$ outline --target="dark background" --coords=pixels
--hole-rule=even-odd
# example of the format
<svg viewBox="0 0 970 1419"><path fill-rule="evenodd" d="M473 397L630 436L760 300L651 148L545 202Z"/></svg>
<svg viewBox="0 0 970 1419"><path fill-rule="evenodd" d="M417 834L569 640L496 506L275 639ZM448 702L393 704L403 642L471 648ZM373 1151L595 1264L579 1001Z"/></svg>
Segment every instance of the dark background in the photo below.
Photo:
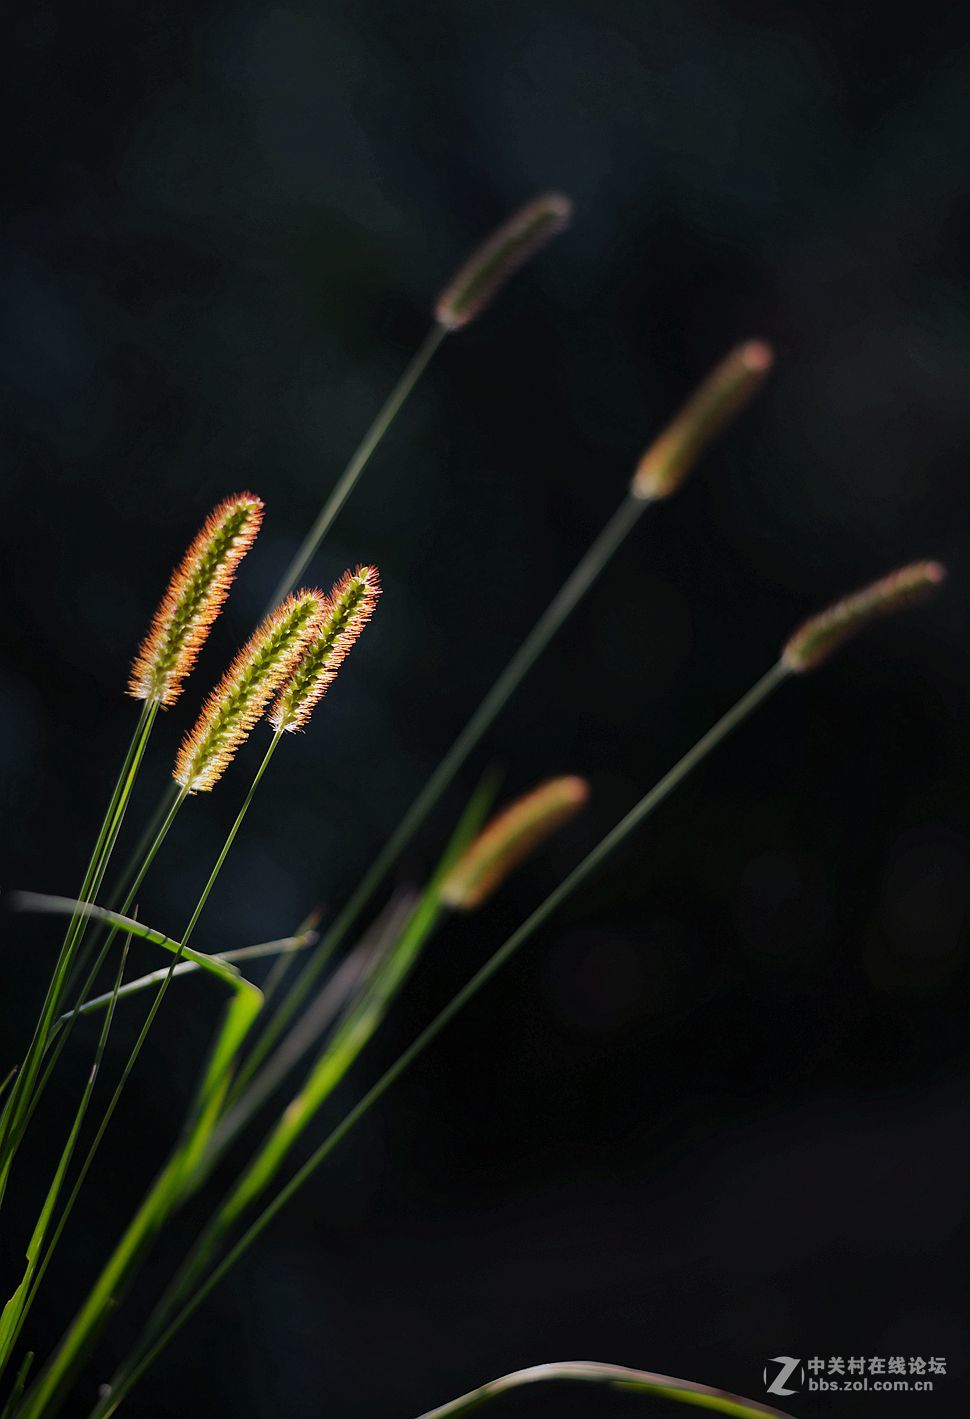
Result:
<svg viewBox="0 0 970 1419"><path fill-rule="evenodd" d="M170 1350L129 1407L132 1415L410 1416L514 1366L561 1358L608 1358L760 1394L769 1356L942 1355L950 1367L933 1396L793 1398L798 1415L960 1415L967 1409L967 926L970 913L966 495L970 351L968 39L964 6L605 0L390 4L36 4L6 9L5 215L0 256L3 429L0 754L6 810L5 885L74 891L136 710L123 693L128 662L172 564L212 502L245 486L267 499L267 524L184 701L160 726L130 826L145 818L200 695L241 640L379 402L425 331L434 294L477 238L534 192L558 186L576 199L576 224L469 330L448 342L313 564L323 583L360 558L380 563L386 592L375 622L307 736L281 753L199 930L198 945L238 946L288 931L316 900L336 908L553 591L618 502L641 445L732 342L756 334L777 344L778 373L676 502L645 519L506 712L402 867L401 880L421 879L485 764L501 764L507 796L563 770L591 776L591 810L482 912L441 934L388 1026L328 1115L331 1123L533 905L770 662L793 624L836 594L915 556L941 555L952 577L938 602L877 630L817 676L785 688L569 903L359 1129ZM50 1346L169 1145L219 1011L219 994L198 979L174 989L30 1324L30 1342ZM195 899L264 742L261 730L231 778L187 813L139 902L143 919L175 932ZM4 1220L10 1278L94 1039L80 1030L21 1161ZM59 936L54 922L3 920L2 1065L20 1055ZM502 1402L508 1416L667 1413L649 1400L540 1388ZM144 1313L136 1294L84 1382L87 1402ZM172 1229L152 1286L190 1238L190 1218ZM130 1006L112 1044L117 1070L141 1013Z"/></svg>

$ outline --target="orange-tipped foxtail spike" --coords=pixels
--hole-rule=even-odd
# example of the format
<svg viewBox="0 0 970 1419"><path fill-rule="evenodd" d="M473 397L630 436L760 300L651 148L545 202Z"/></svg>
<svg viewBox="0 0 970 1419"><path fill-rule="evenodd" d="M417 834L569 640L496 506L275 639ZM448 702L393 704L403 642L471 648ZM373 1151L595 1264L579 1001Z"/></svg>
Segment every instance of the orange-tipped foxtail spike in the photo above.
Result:
<svg viewBox="0 0 970 1419"><path fill-rule="evenodd" d="M381 591L377 569L372 566L359 566L352 571L347 571L329 594L317 631L290 677L279 692L267 718L276 731L295 731L305 726L314 708L323 697L335 677L340 666L372 615Z"/></svg>
<svg viewBox="0 0 970 1419"><path fill-rule="evenodd" d="M631 483L631 493L643 501L659 500L670 496L677 491L707 447L743 409L760 387L772 366L774 357L772 347L762 340L751 340L735 348L715 368L695 391L674 419L641 457Z"/></svg>
<svg viewBox="0 0 970 1419"><path fill-rule="evenodd" d="M788 640L783 650L781 663L789 672L802 673L815 669L845 642L863 630L875 620L921 600L938 588L946 576L946 568L938 561L926 560L907 565L838 601L822 612L806 621Z"/></svg>
<svg viewBox="0 0 970 1419"><path fill-rule="evenodd" d="M514 802L496 816L479 834L444 878L440 888L440 897L448 905L459 910L471 910L482 904L502 882L508 874L550 836L574 817L587 801L589 794L589 782L578 776L564 776L548 780Z"/></svg>
<svg viewBox="0 0 970 1419"><path fill-rule="evenodd" d="M286 598L264 621L240 651L207 700L193 729L185 736L177 757L174 776L183 789L192 793L211 790L225 770L259 718L275 691L290 673L317 630L327 600L320 590L304 590Z"/></svg>
<svg viewBox="0 0 970 1419"><path fill-rule="evenodd" d="M239 564L257 536L263 513L263 501L249 492L225 499L209 515L180 562L155 613L152 624L132 666L128 692L137 699L157 701L163 708L174 704L225 601Z"/></svg>

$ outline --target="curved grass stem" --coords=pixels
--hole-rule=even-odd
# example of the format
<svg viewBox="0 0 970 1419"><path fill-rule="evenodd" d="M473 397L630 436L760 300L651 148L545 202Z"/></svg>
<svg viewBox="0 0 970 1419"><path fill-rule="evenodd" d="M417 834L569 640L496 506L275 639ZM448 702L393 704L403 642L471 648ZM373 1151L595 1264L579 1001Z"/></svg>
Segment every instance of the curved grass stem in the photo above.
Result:
<svg viewBox="0 0 970 1419"><path fill-rule="evenodd" d="M733 1416L737 1419L791 1419L779 1410L706 1385L652 1372L593 1361L568 1361L536 1365L504 1375L422 1415L419 1419L454 1419L507 1392L536 1383L563 1382L581 1382L621 1391L643 1393Z"/></svg>

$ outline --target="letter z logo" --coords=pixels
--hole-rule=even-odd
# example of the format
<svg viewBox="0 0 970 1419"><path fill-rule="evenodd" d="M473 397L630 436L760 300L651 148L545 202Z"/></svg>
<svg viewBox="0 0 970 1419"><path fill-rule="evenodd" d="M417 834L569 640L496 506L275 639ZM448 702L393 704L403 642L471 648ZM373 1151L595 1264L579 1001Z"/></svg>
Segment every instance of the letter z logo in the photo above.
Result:
<svg viewBox="0 0 970 1419"><path fill-rule="evenodd" d="M787 1356L777 1356L770 1359L768 1363L776 1365L780 1367L778 1372L770 1382L768 1364L764 1370L764 1381L767 1392L781 1396L787 1396L799 1392L794 1388L785 1387L787 1382L800 1367L801 1363L799 1359ZM799 1380L803 1379L803 1375L800 1371Z"/></svg>

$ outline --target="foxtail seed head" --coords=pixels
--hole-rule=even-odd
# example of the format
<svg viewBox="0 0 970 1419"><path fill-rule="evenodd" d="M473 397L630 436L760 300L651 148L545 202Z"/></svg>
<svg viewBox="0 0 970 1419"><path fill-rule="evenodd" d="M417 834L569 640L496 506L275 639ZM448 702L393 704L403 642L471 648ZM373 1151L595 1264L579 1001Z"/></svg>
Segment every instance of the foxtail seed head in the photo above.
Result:
<svg viewBox="0 0 970 1419"><path fill-rule="evenodd" d="M459 910L472 910L481 905L497 888L512 870L555 832L573 818L589 797L589 785L585 779L573 775L548 780L514 802L493 819L481 832L446 876L440 888L441 899L448 905Z"/></svg>
<svg viewBox="0 0 970 1419"><path fill-rule="evenodd" d="M808 620L790 637L783 650L781 662L791 672L801 673L815 669L846 641L863 630L873 621L921 600L934 591L945 579L946 569L940 562L920 561L906 566L837 602L829 608Z"/></svg>
<svg viewBox="0 0 970 1419"><path fill-rule="evenodd" d="M435 312L437 322L447 330L459 329L477 318L511 276L568 225L572 212L571 201L561 193L551 193L536 198L518 211L476 249L438 298Z"/></svg>
<svg viewBox="0 0 970 1419"><path fill-rule="evenodd" d="M174 777L183 788L192 793L211 790L228 766L283 680L289 675L318 628L326 599L320 590L304 590L288 597L267 617L239 653L204 704L196 725L184 738L177 757Z"/></svg>
<svg viewBox="0 0 970 1419"><path fill-rule="evenodd" d="M677 491L709 444L736 418L760 387L773 364L774 356L771 346L761 340L751 340L731 351L694 392L672 422L648 448L639 461L631 486L632 495L646 501L667 498Z"/></svg>
<svg viewBox="0 0 970 1419"><path fill-rule="evenodd" d="M178 698L211 627L225 601L238 566L255 539L263 517L263 501L249 492L225 499L212 510L179 564L153 617L151 627L133 663L127 692L134 698L157 701L163 708L172 705Z"/></svg>
<svg viewBox="0 0 970 1419"><path fill-rule="evenodd" d="M381 592L377 569L372 566L359 566L353 571L347 571L327 598L317 631L291 676L280 691L267 718L276 731L295 731L302 728L334 679L341 664L370 618Z"/></svg>

